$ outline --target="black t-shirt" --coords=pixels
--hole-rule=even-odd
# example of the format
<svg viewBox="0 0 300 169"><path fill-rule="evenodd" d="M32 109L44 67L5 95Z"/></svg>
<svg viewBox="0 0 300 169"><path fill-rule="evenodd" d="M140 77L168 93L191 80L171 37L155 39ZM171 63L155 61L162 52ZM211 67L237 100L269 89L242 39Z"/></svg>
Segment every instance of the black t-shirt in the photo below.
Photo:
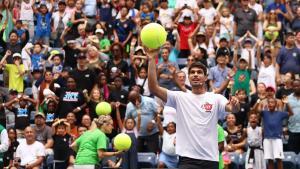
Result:
<svg viewBox="0 0 300 169"><path fill-rule="evenodd" d="M288 96L293 93L293 89L292 88L288 89L287 89L283 87L282 87L277 91L276 96L276 98L281 99L284 97Z"/></svg>
<svg viewBox="0 0 300 169"><path fill-rule="evenodd" d="M250 104L248 103L240 103L240 111L235 114L236 118L236 125L242 125L242 126L244 129L247 125L248 119L247 117L250 110Z"/></svg>
<svg viewBox="0 0 300 169"><path fill-rule="evenodd" d="M112 102L119 102L125 104L129 103L128 102L128 91L127 91L123 89L121 91L117 90L115 90L111 91L110 95L109 96L109 101ZM126 107L121 105L120 108L120 114L122 119L126 118L125 117ZM112 114L111 112L112 118L116 119L116 117L114 111L116 110L113 110Z"/></svg>
<svg viewBox="0 0 300 169"><path fill-rule="evenodd" d="M69 158L71 154L71 150L69 146L72 142L71 137L69 134L64 135L66 136L55 135L57 134L53 135L53 139L54 143L53 145L54 155L54 160L57 160L68 161Z"/></svg>
<svg viewBox="0 0 300 169"><path fill-rule="evenodd" d="M76 84L78 90L83 91L85 89L86 89L90 92L91 90L94 86L96 82L96 75L93 70L87 69L82 71L77 69L76 69L70 73L75 78Z"/></svg>
<svg viewBox="0 0 300 169"><path fill-rule="evenodd" d="M34 111L35 107L31 105L26 108L14 108L14 106L11 110L15 115L15 128L18 129L23 130L28 126L30 125L30 117L31 111Z"/></svg>
<svg viewBox="0 0 300 169"><path fill-rule="evenodd" d="M18 141L13 141L10 145L8 149L9 150L4 153L4 159L3 157L4 162L4 166L8 166L10 161L10 160L14 160L14 156L13 156L16 151L17 147L18 147L19 143Z"/></svg>
<svg viewBox="0 0 300 169"><path fill-rule="evenodd" d="M91 118L91 119L98 118L98 115L97 115L95 110L98 103L93 101L89 101L91 102L88 102L87 106L89 110L89 114Z"/></svg>
<svg viewBox="0 0 300 169"><path fill-rule="evenodd" d="M67 66L71 66L69 67L75 68L77 64L76 58L77 56L80 52L80 50L78 49L73 49L69 47L67 45L63 47L63 48L65 52L65 58L64 65L65 67Z"/></svg>
<svg viewBox="0 0 300 169"><path fill-rule="evenodd" d="M66 118L66 117L68 113L73 111L76 108L84 104L84 102L85 102L83 93L77 90L72 91L68 90L61 90L63 91L59 92L59 99L58 114L58 118ZM80 122L83 115L82 111L75 114L77 119L77 123L79 120Z"/></svg>

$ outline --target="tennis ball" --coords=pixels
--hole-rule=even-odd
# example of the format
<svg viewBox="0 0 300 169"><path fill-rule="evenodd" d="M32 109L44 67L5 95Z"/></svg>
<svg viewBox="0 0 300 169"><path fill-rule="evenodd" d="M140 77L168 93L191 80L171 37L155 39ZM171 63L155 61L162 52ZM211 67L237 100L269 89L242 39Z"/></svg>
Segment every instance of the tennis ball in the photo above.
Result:
<svg viewBox="0 0 300 169"><path fill-rule="evenodd" d="M141 40L143 44L147 47L152 49L156 49L162 46L166 41L167 36L167 32L165 31L164 27L159 24L155 23L148 23L141 31Z"/></svg>
<svg viewBox="0 0 300 169"><path fill-rule="evenodd" d="M115 149L121 151L128 150L131 146L131 142L132 142L130 137L127 134L121 133L117 135L114 139L114 145Z"/></svg>
<svg viewBox="0 0 300 169"><path fill-rule="evenodd" d="M102 115L106 115L110 114L112 109L111 110L111 105L109 103L105 102L101 102L97 104L96 108L95 112L96 110L96 114L99 116Z"/></svg>

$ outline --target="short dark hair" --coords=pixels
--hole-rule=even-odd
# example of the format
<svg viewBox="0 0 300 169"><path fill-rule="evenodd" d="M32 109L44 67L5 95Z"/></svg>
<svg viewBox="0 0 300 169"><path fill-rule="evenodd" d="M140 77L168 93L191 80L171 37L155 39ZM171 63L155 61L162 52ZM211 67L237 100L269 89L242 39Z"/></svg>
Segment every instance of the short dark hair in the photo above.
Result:
<svg viewBox="0 0 300 169"><path fill-rule="evenodd" d="M207 67L203 64L199 62L195 62L191 64L188 70L188 74L190 74L191 69L196 67L202 69L204 73L205 77L207 74Z"/></svg>

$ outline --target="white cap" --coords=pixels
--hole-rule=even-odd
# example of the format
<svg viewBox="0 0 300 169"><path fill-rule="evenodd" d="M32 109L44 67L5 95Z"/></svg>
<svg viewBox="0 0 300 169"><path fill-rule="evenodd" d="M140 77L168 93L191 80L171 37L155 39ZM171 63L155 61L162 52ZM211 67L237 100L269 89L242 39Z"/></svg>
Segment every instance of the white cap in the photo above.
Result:
<svg viewBox="0 0 300 169"><path fill-rule="evenodd" d="M13 56L13 58L18 57L22 58L20 53L14 53Z"/></svg>
<svg viewBox="0 0 300 169"><path fill-rule="evenodd" d="M97 29L96 29L95 33L99 33L104 34L104 30L99 28Z"/></svg>

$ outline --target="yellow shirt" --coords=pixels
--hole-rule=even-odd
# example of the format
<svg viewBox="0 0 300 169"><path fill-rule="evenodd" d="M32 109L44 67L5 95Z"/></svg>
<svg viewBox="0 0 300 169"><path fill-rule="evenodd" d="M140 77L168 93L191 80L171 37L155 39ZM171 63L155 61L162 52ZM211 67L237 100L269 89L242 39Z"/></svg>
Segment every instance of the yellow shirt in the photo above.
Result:
<svg viewBox="0 0 300 169"><path fill-rule="evenodd" d="M17 66L14 64L6 64L6 71L8 72L9 78L9 90L14 89L18 91L19 92L23 92L24 88L23 75L21 76L20 77L19 72ZM24 66L22 63L20 66L20 70L23 71L25 71Z"/></svg>

